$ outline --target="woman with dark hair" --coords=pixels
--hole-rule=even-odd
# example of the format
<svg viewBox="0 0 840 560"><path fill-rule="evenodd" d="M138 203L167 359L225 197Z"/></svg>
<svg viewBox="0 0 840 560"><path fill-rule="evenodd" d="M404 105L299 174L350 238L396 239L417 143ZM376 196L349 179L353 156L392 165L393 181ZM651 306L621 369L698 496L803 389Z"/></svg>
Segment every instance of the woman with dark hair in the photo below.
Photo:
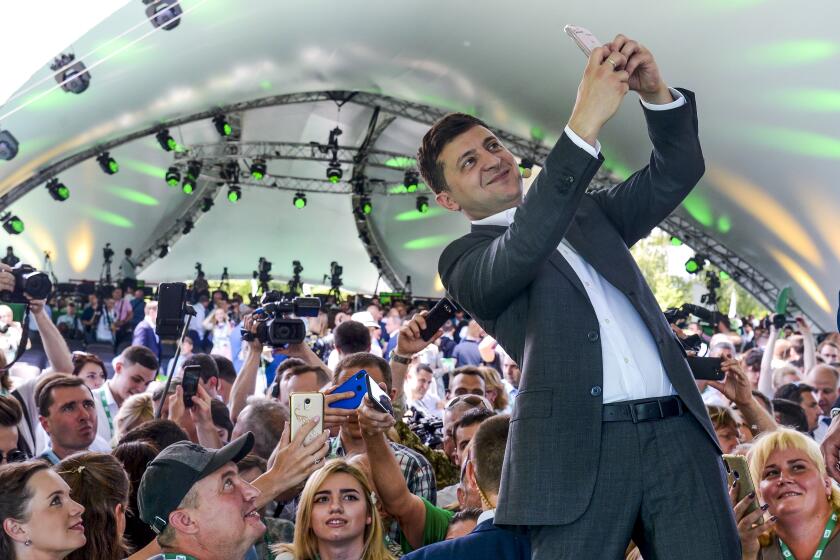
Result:
<svg viewBox="0 0 840 560"><path fill-rule="evenodd" d="M102 360L96 355L84 352L73 352L72 357L73 368L72 375L81 377L86 385L92 390L99 388L104 384L107 378L107 374L105 366Z"/></svg>
<svg viewBox="0 0 840 560"><path fill-rule="evenodd" d="M86 543L85 530L82 520L84 507L70 498L70 487L43 461L28 461L0 466L0 520L3 529L0 535L0 557L4 560L61 560Z"/></svg>
<svg viewBox="0 0 840 560"><path fill-rule="evenodd" d="M85 508L83 518L86 529L87 541L84 546L70 553L67 560L122 560L128 554L123 539L129 495L129 479L119 460L108 454L93 452L81 452L68 457L52 467L69 486L71 493Z"/></svg>
<svg viewBox="0 0 840 560"><path fill-rule="evenodd" d="M137 499L137 490L143 475L148 465L160 451L149 441L138 440L119 444L111 454L121 463L128 476L131 487L126 515L126 524L124 534L125 539L130 546L137 550L142 548L155 539L156 535L152 530L149 525L140 520Z"/></svg>

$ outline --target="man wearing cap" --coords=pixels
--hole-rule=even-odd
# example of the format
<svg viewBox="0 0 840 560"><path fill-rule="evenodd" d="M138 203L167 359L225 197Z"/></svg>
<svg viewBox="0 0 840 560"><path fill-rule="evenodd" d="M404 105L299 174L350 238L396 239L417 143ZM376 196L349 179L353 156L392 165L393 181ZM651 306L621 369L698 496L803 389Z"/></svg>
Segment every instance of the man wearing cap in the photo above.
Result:
<svg viewBox="0 0 840 560"><path fill-rule="evenodd" d="M260 491L239 476L236 465L254 446L254 436L250 432L241 436L219 450L206 449L199 445L186 441L175 443L163 450L149 465L139 485L138 504L141 519L150 525L158 535L157 540L162 552L148 560L224 560L241 559L266 529L260 518L257 501Z"/></svg>

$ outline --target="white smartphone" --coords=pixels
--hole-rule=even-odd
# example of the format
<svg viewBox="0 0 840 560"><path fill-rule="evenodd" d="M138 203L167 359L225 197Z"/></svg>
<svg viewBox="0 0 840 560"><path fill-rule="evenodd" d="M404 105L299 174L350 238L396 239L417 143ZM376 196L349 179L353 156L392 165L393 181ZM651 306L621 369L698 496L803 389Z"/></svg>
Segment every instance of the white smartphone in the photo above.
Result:
<svg viewBox="0 0 840 560"><path fill-rule="evenodd" d="M594 49L603 45L594 35L592 32L585 28L579 26L569 25L565 25L564 30L567 34L577 45L586 56L589 57Z"/></svg>
<svg viewBox="0 0 840 560"><path fill-rule="evenodd" d="M318 416L319 418L318 423L306 437L304 441L304 445L308 444L320 435L323 431L324 395L319 392L300 392L298 393L291 393L290 397L291 425L291 438L293 439L301 427L313 417Z"/></svg>

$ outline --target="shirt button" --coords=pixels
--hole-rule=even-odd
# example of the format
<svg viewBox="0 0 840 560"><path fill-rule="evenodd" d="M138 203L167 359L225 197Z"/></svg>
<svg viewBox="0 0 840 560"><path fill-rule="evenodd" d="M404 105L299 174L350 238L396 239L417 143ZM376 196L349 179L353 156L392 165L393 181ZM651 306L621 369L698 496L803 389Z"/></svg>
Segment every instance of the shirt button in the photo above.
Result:
<svg viewBox="0 0 840 560"><path fill-rule="evenodd" d="M610 324L610 320L607 318L606 317L605 322L606 324Z"/></svg>
<svg viewBox="0 0 840 560"><path fill-rule="evenodd" d="M593 343L598 341L599 339L599 333L595 331L590 331L587 335L588 340Z"/></svg>
<svg viewBox="0 0 840 560"><path fill-rule="evenodd" d="M591 388L590 391L591 396L596 397L600 396L602 393L602 389L601 387L596 385Z"/></svg>
<svg viewBox="0 0 840 560"><path fill-rule="evenodd" d="M624 361L627 364L631 363L630 362L630 360L626 357L625 356Z"/></svg>
<svg viewBox="0 0 840 560"><path fill-rule="evenodd" d="M563 176L563 181L567 183L567 184L571 184L575 182L575 178L572 176L568 175L564 177Z"/></svg>

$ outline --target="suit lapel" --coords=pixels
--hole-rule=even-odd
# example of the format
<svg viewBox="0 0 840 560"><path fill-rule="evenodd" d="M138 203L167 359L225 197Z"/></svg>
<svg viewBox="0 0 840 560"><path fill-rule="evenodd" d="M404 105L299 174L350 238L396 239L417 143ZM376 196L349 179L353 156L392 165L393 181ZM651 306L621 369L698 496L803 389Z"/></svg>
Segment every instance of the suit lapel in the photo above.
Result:
<svg viewBox="0 0 840 560"><path fill-rule="evenodd" d="M629 279L619 271L616 263L607 258L607 252L599 250L598 247L608 246L612 243L599 237L603 234L596 228L586 228L586 235L580 224L585 224L588 218L588 213L583 201L565 237L568 242L588 264L592 266L600 275L616 288L623 292L627 291L626 281Z"/></svg>

